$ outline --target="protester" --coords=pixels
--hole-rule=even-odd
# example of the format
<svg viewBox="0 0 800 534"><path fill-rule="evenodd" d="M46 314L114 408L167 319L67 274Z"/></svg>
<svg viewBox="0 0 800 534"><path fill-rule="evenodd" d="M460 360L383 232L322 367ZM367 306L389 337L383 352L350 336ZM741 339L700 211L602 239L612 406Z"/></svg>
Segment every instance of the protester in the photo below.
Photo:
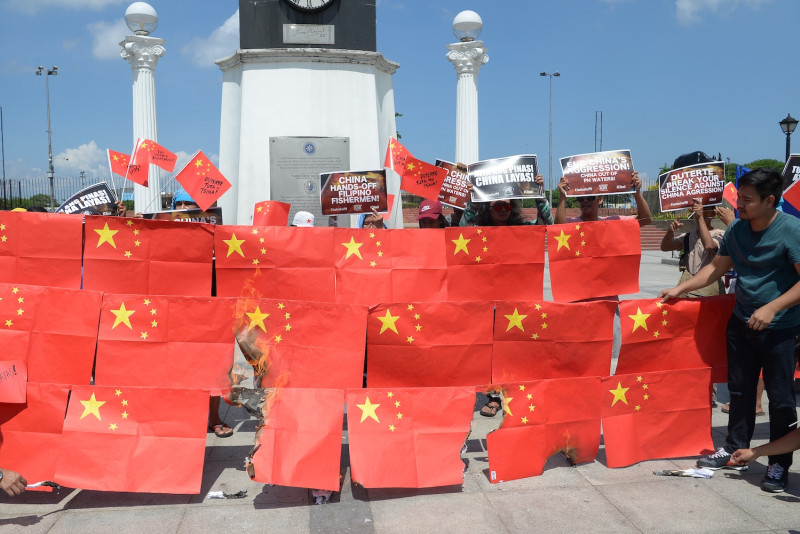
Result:
<svg viewBox="0 0 800 534"><path fill-rule="evenodd" d="M373 207L372 213L366 214L361 214L359 220L359 228L386 228L386 226L382 215Z"/></svg>
<svg viewBox="0 0 800 534"><path fill-rule="evenodd" d="M800 429L795 429L778 439L769 443L752 448L742 449L737 449L731 456L731 461L739 465L745 465L763 455L774 456L785 454L790 454L800 448Z"/></svg>
<svg viewBox="0 0 800 534"><path fill-rule="evenodd" d="M560 193L555 216L555 224L604 220L619 220L631 217L617 215L598 217L598 210L603 201L603 196L583 196L577 197L581 213L579 217L566 217L566 201L569 184L566 178L562 177L557 186ZM649 207L641 192L642 182L635 170L631 181L635 191L633 195L637 208L637 213L636 217L641 227L651 223L652 217Z"/></svg>
<svg viewBox="0 0 800 534"><path fill-rule="evenodd" d="M716 257L693 277L673 288L662 290L659 296L664 301L701 288L720 278L733 266L738 272L735 306L727 327L728 385L731 396L728 430L725 445L711 455L698 460L697 467L715 469L726 467L746 469L732 461L731 454L738 449L747 449L754 432L757 383L762 369L765 387L769 397L770 439L774 441L784 436L797 421L796 400L793 377L795 368L794 345L795 332L800 321L800 220L777 210L782 191L782 176L774 170L759 168L744 174L739 181L737 207L740 218L732 223L725 233ZM792 458L790 453L770 455L768 469L760 488L765 491L778 492L785 490Z"/></svg>
<svg viewBox="0 0 800 534"><path fill-rule="evenodd" d="M172 210L198 209L200 207L198 205L186 191L181 189L175 192L172 199Z"/></svg>
<svg viewBox="0 0 800 534"><path fill-rule="evenodd" d="M12 497L22 494L26 489L27 483L26 479L17 472L7 469L0 469L0 488L8 494L8 496Z"/></svg>
<svg viewBox="0 0 800 534"><path fill-rule="evenodd" d="M426 199L421 202L417 219L420 228L446 228L448 225L443 213L442 215L443 206L441 202L429 200Z"/></svg>
<svg viewBox="0 0 800 534"><path fill-rule="evenodd" d="M468 203L459 224L463 226L508 226L546 224L553 224L550 206L545 198L536 198L535 202L537 209L537 218L533 221L527 221L522 216L520 202L516 199L504 199L487 202ZM537 175L535 180L539 185L543 185L543 179L541 175ZM473 188L471 183L468 183L468 188L471 192Z"/></svg>
<svg viewBox="0 0 800 534"><path fill-rule="evenodd" d="M291 226L296 227L315 227L315 217L312 213L305 211L298 211L294 216Z"/></svg>

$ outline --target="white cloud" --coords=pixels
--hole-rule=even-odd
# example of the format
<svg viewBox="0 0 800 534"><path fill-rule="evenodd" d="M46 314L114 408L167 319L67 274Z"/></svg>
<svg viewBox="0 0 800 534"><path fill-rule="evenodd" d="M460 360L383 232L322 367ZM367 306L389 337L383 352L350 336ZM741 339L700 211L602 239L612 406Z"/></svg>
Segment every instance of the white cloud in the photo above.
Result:
<svg viewBox="0 0 800 534"><path fill-rule="evenodd" d="M65 50L71 50L75 48L78 44L79 43L79 39L75 39L71 40L66 40L62 42L62 45Z"/></svg>
<svg viewBox="0 0 800 534"><path fill-rule="evenodd" d="M188 42L182 49L183 54L190 57L196 65L206 67L214 67L214 61L230 55L236 51L239 47L239 13L238 9L230 18L225 21L223 25L217 28L206 38L195 38Z"/></svg>
<svg viewBox="0 0 800 534"><path fill-rule="evenodd" d="M88 32L93 36L92 51L93 56L98 59L119 59L121 50L119 43L125 39L125 37L129 32L123 17L117 20L110 22L100 21L91 23L87 25Z"/></svg>
<svg viewBox="0 0 800 534"><path fill-rule="evenodd" d="M60 176L78 176L81 171L87 171L87 176L91 177L94 176L105 178L109 172L108 168L107 157L105 149L99 148L94 140L88 143L81 145L76 148L69 148L54 156L54 166L56 169L56 174Z"/></svg>
<svg viewBox="0 0 800 534"><path fill-rule="evenodd" d="M700 20L699 14L703 11L710 11L714 13L727 13L732 11L741 6L756 8L772 0L676 0L676 9L678 21L683 24L689 24Z"/></svg>
<svg viewBox="0 0 800 534"><path fill-rule="evenodd" d="M30 14L35 14L44 9L59 8L78 10L91 10L98 11L110 6L123 4L129 0L5 0L4 5L8 8Z"/></svg>

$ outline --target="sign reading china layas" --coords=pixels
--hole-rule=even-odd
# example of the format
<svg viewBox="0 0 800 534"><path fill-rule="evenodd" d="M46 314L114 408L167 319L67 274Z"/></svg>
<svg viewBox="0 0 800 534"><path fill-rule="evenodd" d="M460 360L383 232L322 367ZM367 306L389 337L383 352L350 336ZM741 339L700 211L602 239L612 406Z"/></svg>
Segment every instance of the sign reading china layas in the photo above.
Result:
<svg viewBox="0 0 800 534"><path fill-rule="evenodd" d="M368 213L373 209L380 211L387 211L386 173L384 168L380 170L335 172L327 173L320 173L322 214L327 215L356 214Z"/></svg>
<svg viewBox="0 0 800 534"><path fill-rule="evenodd" d="M720 161L692 165L675 169L659 175L659 198L661 211L673 211L688 208L692 206L694 198L700 198L704 206L718 205L722 203L725 180L724 163Z"/></svg>
<svg viewBox="0 0 800 534"><path fill-rule="evenodd" d="M458 208L465 209L470 197L468 186L469 181L467 175L463 170L458 168L456 164L447 162L442 160L436 160L435 166L446 169L448 172L440 191L438 200L444 204Z"/></svg>
<svg viewBox="0 0 800 534"><path fill-rule="evenodd" d="M568 156L560 159L563 177L567 179L569 186L567 196L602 195L630 193L634 191L632 180L634 170L630 150L616 150Z"/></svg>
<svg viewBox="0 0 800 534"><path fill-rule="evenodd" d="M502 199L525 198L544 198L543 188L534 181L538 173L537 159L536 155L521 155L481 161L468 165L468 177L473 186L471 197L472 202L482 202Z"/></svg>

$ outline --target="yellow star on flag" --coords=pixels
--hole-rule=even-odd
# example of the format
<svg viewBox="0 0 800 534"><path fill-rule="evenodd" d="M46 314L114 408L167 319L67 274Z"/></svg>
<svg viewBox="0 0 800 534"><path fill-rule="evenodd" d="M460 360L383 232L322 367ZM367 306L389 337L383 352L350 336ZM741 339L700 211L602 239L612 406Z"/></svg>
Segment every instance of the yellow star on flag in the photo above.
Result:
<svg viewBox="0 0 800 534"><path fill-rule="evenodd" d="M244 257L243 250L242 252L241 246L246 240L241 240L236 237L235 233L232 233L231 239L222 241L228 245L228 249L226 257L230 257L233 252L237 252L241 257Z"/></svg>
<svg viewBox="0 0 800 534"><path fill-rule="evenodd" d="M572 234L567 234L566 235L562 227L561 231L561 235L555 236L555 238L558 243L557 251L564 247L565 247L569 250L570 249L568 241Z"/></svg>
<svg viewBox="0 0 800 534"><path fill-rule="evenodd" d="M377 422L380 422L376 413L376 409L381 405L379 404L373 404L367 396L364 404L356 404L362 411L360 423L363 423L367 417L373 419Z"/></svg>
<svg viewBox="0 0 800 534"><path fill-rule="evenodd" d="M101 418L99 410L101 406L105 404L105 401L98 401L94 393L92 393L90 399L85 401L80 401L84 407L84 411L80 417L82 419L91 414L95 416L99 421Z"/></svg>
<svg viewBox="0 0 800 534"><path fill-rule="evenodd" d="M266 328L264 324L264 319L270 316L268 313L262 313L259 306L257 306L254 312L246 312L246 314L251 320L247 330L252 330L256 325L266 333Z"/></svg>
<svg viewBox="0 0 800 534"><path fill-rule="evenodd" d="M121 304L119 309L115 310L112 309L111 311L115 316L115 320L112 326L112 329L120 324L124 324L130 329L132 329L132 326L130 322L130 317L136 310L126 310L124 302Z"/></svg>
<svg viewBox="0 0 800 534"><path fill-rule="evenodd" d="M638 327L642 327L646 331L648 330L646 321L650 316L650 314L643 314L640 308L637 307L637 313L634 315L628 315L628 317L634 321L632 332L634 332Z"/></svg>
<svg viewBox="0 0 800 534"><path fill-rule="evenodd" d="M349 258L352 255L356 255L360 259L364 260L359 250L363 243L357 243L354 241L354 237L351 236L350 242L341 244L346 247L347 251L345 259Z"/></svg>
<svg viewBox="0 0 800 534"><path fill-rule="evenodd" d="M103 229L93 229L99 235L99 239L97 245L98 249L103 243L109 243L113 248L117 248L113 238L116 233L118 233L118 230L111 230L106 222Z"/></svg>
<svg viewBox="0 0 800 534"><path fill-rule="evenodd" d="M391 330L397 334L399 333L396 327L396 322L399 318L399 316L392 316L390 311L387 308L386 315L382 317L378 317L382 324L380 334L387 330Z"/></svg>
<svg viewBox="0 0 800 534"><path fill-rule="evenodd" d="M505 317L509 322L506 331L507 333L511 328L516 327L520 329L520 330L524 332L524 328L521 321L527 317L527 315L520 315L517 308L515 308L513 314L509 315L505 315Z"/></svg>
<svg viewBox="0 0 800 534"><path fill-rule="evenodd" d="M458 239L452 241L455 245L454 255L458 254L459 251L463 251L465 254L469 255L467 245L472 240L464 238L463 233L461 233Z"/></svg>
<svg viewBox="0 0 800 534"><path fill-rule="evenodd" d="M615 405L617 401L621 401L627 405L628 403L625 395L629 388L623 388L619 381L617 388L613 390L609 390L614 396L612 403L612 407Z"/></svg>

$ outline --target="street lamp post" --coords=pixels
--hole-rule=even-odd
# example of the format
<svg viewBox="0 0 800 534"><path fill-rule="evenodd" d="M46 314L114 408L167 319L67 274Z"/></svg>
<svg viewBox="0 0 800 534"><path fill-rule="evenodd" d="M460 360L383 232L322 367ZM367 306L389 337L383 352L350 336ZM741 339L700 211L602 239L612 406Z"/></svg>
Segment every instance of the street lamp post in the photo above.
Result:
<svg viewBox="0 0 800 534"><path fill-rule="evenodd" d="M787 162L791 154L790 137L794 131L798 123L798 120L793 118L790 114L786 114L788 116L778 123L786 136L785 162L786 160Z"/></svg>
<svg viewBox="0 0 800 534"><path fill-rule="evenodd" d="M39 66L35 73L36 75L41 76L44 72L46 83L47 122L48 146L48 170L47 175L49 180L50 192L50 209L55 211L54 184L54 172L51 137L52 132L51 129L50 111L49 90L49 76L55 76L58 72L58 67L54 66L50 69L46 69L42 66Z"/></svg>
<svg viewBox="0 0 800 534"><path fill-rule="evenodd" d="M552 206L552 193L553 189L552 170L552 129L553 124L552 105L553 98L552 85L552 78L560 76L560 72L556 71L552 73L542 72L539 75L543 77L545 76L549 77L549 159L548 157L549 165L549 174L548 178L549 196L549 202Z"/></svg>

